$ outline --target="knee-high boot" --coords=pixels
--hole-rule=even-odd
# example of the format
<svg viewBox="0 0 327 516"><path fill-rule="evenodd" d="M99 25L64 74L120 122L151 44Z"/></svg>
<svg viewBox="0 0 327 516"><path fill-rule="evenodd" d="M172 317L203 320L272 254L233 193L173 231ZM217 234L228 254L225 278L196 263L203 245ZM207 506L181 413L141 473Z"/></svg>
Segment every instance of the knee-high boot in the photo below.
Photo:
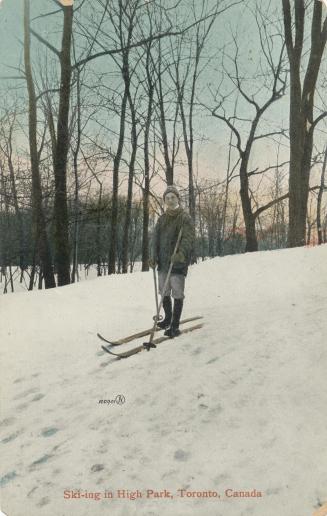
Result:
<svg viewBox="0 0 327 516"><path fill-rule="evenodd" d="M180 334L179 325L183 307L183 299L175 299L174 301L174 305L172 321L169 329L166 330L164 334L172 338L177 336Z"/></svg>
<svg viewBox="0 0 327 516"><path fill-rule="evenodd" d="M164 296L163 301L163 306L165 315L164 319L157 324L157 326L161 329L165 329L169 328L171 324L172 314L172 301L170 296Z"/></svg>

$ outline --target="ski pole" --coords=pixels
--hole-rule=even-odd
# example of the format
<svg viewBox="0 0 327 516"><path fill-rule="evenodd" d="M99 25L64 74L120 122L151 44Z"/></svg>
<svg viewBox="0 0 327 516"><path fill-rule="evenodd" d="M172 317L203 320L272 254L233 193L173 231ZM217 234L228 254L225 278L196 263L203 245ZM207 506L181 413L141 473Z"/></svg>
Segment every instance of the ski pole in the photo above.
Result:
<svg viewBox="0 0 327 516"><path fill-rule="evenodd" d="M153 320L154 320L158 321L162 319L162 317L163 316L159 315L159 311L158 296L157 279L155 269L154 267L153 270L154 284L155 294L156 310L156 314L157 315L153 316Z"/></svg>
<svg viewBox="0 0 327 516"><path fill-rule="evenodd" d="M166 278L164 284L162 292L164 294L171 276L171 272L173 267L174 262L173 261L173 257L177 251L179 245L181 240L182 234L182 227L179 232L176 244L173 253L171 257L170 264ZM156 316L155 321L150 335L150 339L148 343L143 343L143 346L149 351L151 347L156 347L156 345L152 343L156 329L157 323L158 321ZM162 294L160 303L158 309L158 314L159 316L160 312L163 302L163 299L164 295L163 296Z"/></svg>

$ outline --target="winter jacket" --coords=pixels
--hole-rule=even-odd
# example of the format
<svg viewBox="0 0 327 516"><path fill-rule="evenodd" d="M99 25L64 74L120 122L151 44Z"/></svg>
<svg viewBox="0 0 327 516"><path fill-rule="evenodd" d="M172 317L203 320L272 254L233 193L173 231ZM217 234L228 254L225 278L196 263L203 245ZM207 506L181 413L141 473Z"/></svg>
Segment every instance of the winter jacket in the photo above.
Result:
<svg viewBox="0 0 327 516"><path fill-rule="evenodd" d="M164 214L160 216L155 227L152 242L152 251L151 253L152 259L156 261L158 265L158 271L163 271L168 272L170 264L171 257L174 251L180 229L182 226L182 237L177 251L179 254L180 261L175 262L172 269L172 274L182 274L186 277L192 253L194 241L194 226L191 218L180 206L171 212L167 210Z"/></svg>

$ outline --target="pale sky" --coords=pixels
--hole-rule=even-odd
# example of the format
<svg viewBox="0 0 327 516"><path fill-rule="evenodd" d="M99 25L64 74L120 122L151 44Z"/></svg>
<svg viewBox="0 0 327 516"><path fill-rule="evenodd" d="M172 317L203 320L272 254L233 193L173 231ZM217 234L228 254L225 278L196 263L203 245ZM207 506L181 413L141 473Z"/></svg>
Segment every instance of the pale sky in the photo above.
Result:
<svg viewBox="0 0 327 516"><path fill-rule="evenodd" d="M231 42L231 28L240 35L240 71L245 75L257 68L261 53L259 47L254 19L244 5L237 5L219 17L212 32L205 54L212 55L226 43L228 53L233 54ZM198 165L200 177L217 178L224 177L227 160L229 133L224 124L202 109L201 114L196 116L194 123L196 138L201 140L195 144L195 161ZM16 71L6 67L22 65L22 46L19 40L23 39L23 0L0 0L0 32L1 36L0 55L0 76L17 75ZM211 61L210 67L202 75L199 82L200 88L198 100L211 107L215 105L209 90L213 91L218 85L223 73L221 67L221 57ZM286 95L265 113L261 133L288 127L288 99ZM276 145L267 138L256 143L249 168L266 167L276 162ZM33 22L33 26L43 36L59 47L62 27L62 15L60 14ZM55 3L51 0L31 0L31 17L57 10ZM111 58L105 57L92 62L92 69L103 71L105 66L107 71L116 70ZM248 118L253 117L254 109L240 100L238 106L239 117ZM12 81L12 89L5 94L10 98L18 86L24 92L26 87L24 81ZM279 161L288 160L287 140L283 139L280 151ZM37 48L40 55L45 54L44 48L33 37L32 42L35 62ZM253 89L257 87L256 80L246 84L247 92L251 94ZM229 91L231 87L226 78L221 91ZM231 102L226 113L233 116L233 106ZM8 86L9 82L1 80L0 89ZM116 88L115 79L112 79L111 87ZM88 0L91 7L96 0ZM181 167L186 176L186 166ZM81 2L75 1L76 8ZM267 93L260 101L267 98ZM230 66L227 59L226 66Z"/></svg>

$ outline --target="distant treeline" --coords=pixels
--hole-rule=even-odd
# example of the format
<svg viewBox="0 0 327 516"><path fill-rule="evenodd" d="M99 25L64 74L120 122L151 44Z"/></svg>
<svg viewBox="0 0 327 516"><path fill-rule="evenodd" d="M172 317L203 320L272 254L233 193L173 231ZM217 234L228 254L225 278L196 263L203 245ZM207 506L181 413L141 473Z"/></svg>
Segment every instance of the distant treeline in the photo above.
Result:
<svg viewBox="0 0 327 516"><path fill-rule="evenodd" d="M69 205L69 238L72 269L80 264L89 265L95 264L98 269L98 276L107 273L111 241L111 197L105 197L99 202L95 199L84 203L80 203L77 210L73 205ZM32 267L39 267L40 263L33 242L33 224L32 209L20 209L19 215L12 211L0 212L0 232L1 236L0 263L1 267L18 266L23 270ZM222 256L244 252L245 242L245 230L236 223L225 226L223 236L221 221L218 217L208 213L208 206L196 207L197 218L196 229L195 256L198 261L209 257ZM128 243L128 271L132 272L136 261L140 261L142 257L142 241L143 207L141 202L133 202L131 213L130 229ZM259 227L259 243L260 249L275 249L287 246L287 225L279 222L264 229ZM119 196L118 223L118 235L116 251L117 257L117 273L122 272L123 236L124 221L126 216L126 198ZM46 219L51 253L54 253L54 239L53 214L49 209L46 213ZM151 245L151 237L157 214L151 211L149 229L149 245Z"/></svg>

